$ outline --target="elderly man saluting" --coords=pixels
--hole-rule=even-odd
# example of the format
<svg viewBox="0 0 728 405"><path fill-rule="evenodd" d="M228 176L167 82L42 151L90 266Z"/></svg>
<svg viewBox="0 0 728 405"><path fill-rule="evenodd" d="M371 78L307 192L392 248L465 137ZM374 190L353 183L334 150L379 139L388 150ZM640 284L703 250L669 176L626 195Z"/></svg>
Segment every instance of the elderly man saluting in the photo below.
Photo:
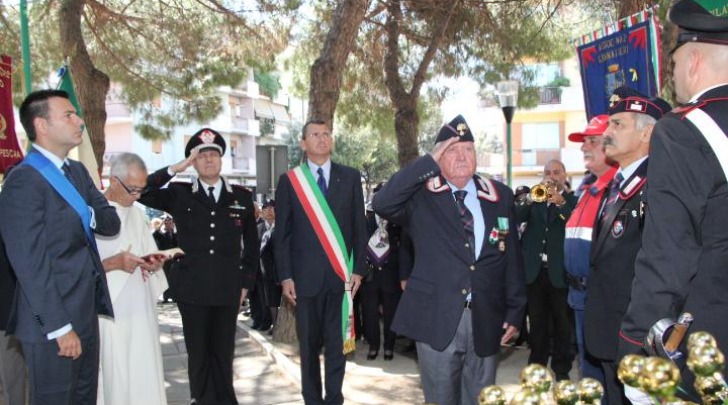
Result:
<svg viewBox="0 0 728 405"><path fill-rule="evenodd" d="M494 383L499 347L515 335L524 315L526 299L524 275L520 261L512 191L501 183L475 175L476 161L473 135L462 116L458 116L439 131L434 149L394 175L374 197L373 208L377 214L408 229L414 247L415 261L392 325L396 332L414 339L417 343L421 381L426 402L450 405L477 403L477 395L482 388Z"/></svg>

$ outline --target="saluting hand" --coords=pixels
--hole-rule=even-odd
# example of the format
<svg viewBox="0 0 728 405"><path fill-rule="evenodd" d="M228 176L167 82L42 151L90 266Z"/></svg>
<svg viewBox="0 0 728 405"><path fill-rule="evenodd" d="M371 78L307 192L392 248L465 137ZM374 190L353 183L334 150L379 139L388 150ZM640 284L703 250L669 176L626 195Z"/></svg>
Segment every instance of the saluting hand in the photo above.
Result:
<svg viewBox="0 0 728 405"><path fill-rule="evenodd" d="M169 171L176 173L180 173L184 171L188 168L191 167L195 159L199 152L199 146L192 149L189 156L185 159L181 161L176 164L169 166Z"/></svg>
<svg viewBox="0 0 728 405"><path fill-rule="evenodd" d="M435 161L439 164L440 159L446 150L453 144L459 141L459 137L452 137L443 141L436 143L433 149L430 154Z"/></svg>

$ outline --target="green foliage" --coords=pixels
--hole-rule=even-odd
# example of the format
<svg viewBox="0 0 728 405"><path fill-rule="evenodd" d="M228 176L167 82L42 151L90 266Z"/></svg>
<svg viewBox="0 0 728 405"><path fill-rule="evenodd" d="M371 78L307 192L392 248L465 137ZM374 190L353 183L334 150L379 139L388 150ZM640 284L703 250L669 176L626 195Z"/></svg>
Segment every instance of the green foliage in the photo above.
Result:
<svg viewBox="0 0 728 405"><path fill-rule="evenodd" d="M299 122L292 122L288 128L288 133L284 136L287 148L288 155L289 169L297 166L303 162L303 152L300 148L300 142L303 126L303 124Z"/></svg>
<svg viewBox="0 0 728 405"><path fill-rule="evenodd" d="M258 84L260 89L260 93L267 96L271 99L276 99L281 88L279 77L277 73L267 72L260 72L256 70L254 73L254 81Z"/></svg>
<svg viewBox="0 0 728 405"><path fill-rule="evenodd" d="M297 0L252 0L246 3L245 9L230 2L221 3L214 0L182 0L171 2L156 0L87 0L81 17L84 38L92 60L98 69L108 74L114 84L120 85L120 98L135 111L141 120L138 124L146 136L154 138L168 134L173 126L210 120L219 114L221 107L217 92L220 86L236 87L246 79L248 66L267 72L274 66L276 54L288 44L290 28L296 21L295 12L301 2ZM36 88L49 86L43 80L63 63L58 28L58 9L63 5L60 0L30 3L29 12L34 84ZM0 52L10 54L19 65L20 59L18 11L11 7L0 7ZM162 109L151 105L160 98L164 101ZM266 84L263 88L274 94L273 88ZM22 92L17 85L15 94Z"/></svg>
<svg viewBox="0 0 728 405"><path fill-rule="evenodd" d="M275 131L275 120L271 119L264 118L260 119L260 135L263 136L273 135Z"/></svg>

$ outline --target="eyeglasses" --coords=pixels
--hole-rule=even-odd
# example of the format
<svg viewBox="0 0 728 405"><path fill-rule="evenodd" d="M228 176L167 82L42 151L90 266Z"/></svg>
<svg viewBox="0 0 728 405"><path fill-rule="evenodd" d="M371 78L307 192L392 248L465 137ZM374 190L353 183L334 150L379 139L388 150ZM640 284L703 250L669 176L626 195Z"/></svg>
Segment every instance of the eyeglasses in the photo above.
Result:
<svg viewBox="0 0 728 405"><path fill-rule="evenodd" d="M121 185L126 191L128 193L133 196L137 196L142 194L146 191L146 187L144 188L131 188L127 187L124 183L119 177L115 176L114 177Z"/></svg>

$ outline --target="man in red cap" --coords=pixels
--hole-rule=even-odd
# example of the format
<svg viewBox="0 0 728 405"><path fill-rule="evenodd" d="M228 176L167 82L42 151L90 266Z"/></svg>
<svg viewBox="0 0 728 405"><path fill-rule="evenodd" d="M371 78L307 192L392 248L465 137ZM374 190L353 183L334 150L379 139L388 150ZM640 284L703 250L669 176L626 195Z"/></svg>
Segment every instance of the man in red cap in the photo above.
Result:
<svg viewBox="0 0 728 405"><path fill-rule="evenodd" d="M725 351L728 346L727 297L728 284L728 206L726 198L728 194L728 68L728 17L694 0L680 0L669 10L669 19L679 27L678 41L672 53L676 98L683 106L675 109L658 122L653 131L648 174L649 184L642 248L636 258L634 280L630 304L623 318L620 333L620 354L639 352L651 327L660 320L666 318L676 319L682 312L689 312L695 317L689 331L707 331L714 336L720 348ZM682 387L693 394L693 375L685 368L682 378ZM679 350L686 354L684 340ZM695 394L690 400L700 402Z"/></svg>
<svg viewBox="0 0 728 405"><path fill-rule="evenodd" d="M566 224L566 233L564 243L564 266L569 287L568 302L574 312L577 345L580 359L579 364L582 377L592 377L603 383L604 376L598 361L587 354L584 347L583 325L587 282L590 272L590 248L595 221L604 192L617 170L606 157L603 147L603 133L607 130L609 115L603 114L592 118L584 131L570 134L568 139L573 142L580 142L584 163L588 173L581 185L579 200Z"/></svg>

